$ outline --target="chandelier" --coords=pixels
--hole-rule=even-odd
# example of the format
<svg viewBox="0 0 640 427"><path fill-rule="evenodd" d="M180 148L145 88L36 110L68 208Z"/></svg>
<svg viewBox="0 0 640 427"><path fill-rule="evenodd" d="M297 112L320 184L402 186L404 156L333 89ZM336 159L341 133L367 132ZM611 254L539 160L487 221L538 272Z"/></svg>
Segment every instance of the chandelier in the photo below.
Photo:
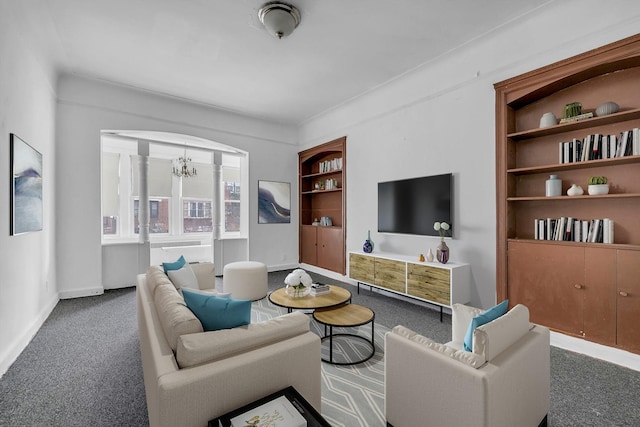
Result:
<svg viewBox="0 0 640 427"><path fill-rule="evenodd" d="M185 154L177 159L173 161L173 174L178 177L192 177L197 175L197 170L193 167L189 168L188 163L192 161L192 159L186 156L186 148L185 150Z"/></svg>

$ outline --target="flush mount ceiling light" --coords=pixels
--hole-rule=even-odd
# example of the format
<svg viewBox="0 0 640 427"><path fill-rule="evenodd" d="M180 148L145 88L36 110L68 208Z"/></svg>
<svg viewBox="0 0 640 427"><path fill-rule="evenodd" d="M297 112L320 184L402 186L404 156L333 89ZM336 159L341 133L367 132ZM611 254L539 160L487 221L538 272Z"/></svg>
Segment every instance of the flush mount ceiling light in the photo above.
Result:
<svg viewBox="0 0 640 427"><path fill-rule="evenodd" d="M263 5L262 7L258 12L258 16L261 22L270 34L280 39L291 34L295 28L300 24L300 12L293 6L285 3L277 2L270 2Z"/></svg>

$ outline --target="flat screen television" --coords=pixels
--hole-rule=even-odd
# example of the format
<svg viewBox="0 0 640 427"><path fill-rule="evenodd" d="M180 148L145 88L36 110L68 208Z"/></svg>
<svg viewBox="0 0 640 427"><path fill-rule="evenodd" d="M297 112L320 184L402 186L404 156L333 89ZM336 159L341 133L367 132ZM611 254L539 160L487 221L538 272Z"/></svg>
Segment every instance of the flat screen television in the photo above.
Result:
<svg viewBox="0 0 640 427"><path fill-rule="evenodd" d="M436 221L440 222L445 221L452 227L446 234L452 236L453 229L452 218L452 173L421 177L378 183L378 232L434 236L439 236L438 231L434 230L433 226Z"/></svg>

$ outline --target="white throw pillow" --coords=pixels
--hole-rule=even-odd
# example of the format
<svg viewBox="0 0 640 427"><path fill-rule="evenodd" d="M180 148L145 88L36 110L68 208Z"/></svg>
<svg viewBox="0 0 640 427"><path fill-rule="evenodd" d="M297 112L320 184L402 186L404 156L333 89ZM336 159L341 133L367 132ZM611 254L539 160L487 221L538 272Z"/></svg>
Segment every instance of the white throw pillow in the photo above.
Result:
<svg viewBox="0 0 640 427"><path fill-rule="evenodd" d="M176 270L169 270L167 274L174 285L178 290L184 288L195 289L199 289L198 281L192 269L189 264L185 264L185 266L180 269Z"/></svg>

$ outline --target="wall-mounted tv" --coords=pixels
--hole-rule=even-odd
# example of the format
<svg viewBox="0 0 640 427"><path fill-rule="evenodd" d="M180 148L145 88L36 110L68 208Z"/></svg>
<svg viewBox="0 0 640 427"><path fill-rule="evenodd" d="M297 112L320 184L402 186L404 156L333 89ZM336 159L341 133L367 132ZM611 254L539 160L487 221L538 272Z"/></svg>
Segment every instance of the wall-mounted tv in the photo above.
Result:
<svg viewBox="0 0 640 427"><path fill-rule="evenodd" d="M440 222L445 221L451 225L448 235L452 236L453 229L452 218L452 173L421 177L378 183L378 232L434 236L439 236L438 231L434 230L433 226L436 221Z"/></svg>

